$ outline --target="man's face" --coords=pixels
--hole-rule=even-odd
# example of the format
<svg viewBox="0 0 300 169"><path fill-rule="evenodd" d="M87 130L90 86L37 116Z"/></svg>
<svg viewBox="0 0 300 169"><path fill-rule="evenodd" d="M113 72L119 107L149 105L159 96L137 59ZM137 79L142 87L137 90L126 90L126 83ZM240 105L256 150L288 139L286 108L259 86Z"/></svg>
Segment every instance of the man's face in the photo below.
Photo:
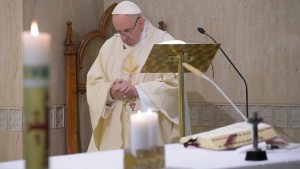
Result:
<svg viewBox="0 0 300 169"><path fill-rule="evenodd" d="M142 16L134 15L113 15L112 17L112 21L115 29L120 35L123 42L130 46L133 46L137 44L140 40L141 35L143 30L144 24L144 18L140 17Z"/></svg>

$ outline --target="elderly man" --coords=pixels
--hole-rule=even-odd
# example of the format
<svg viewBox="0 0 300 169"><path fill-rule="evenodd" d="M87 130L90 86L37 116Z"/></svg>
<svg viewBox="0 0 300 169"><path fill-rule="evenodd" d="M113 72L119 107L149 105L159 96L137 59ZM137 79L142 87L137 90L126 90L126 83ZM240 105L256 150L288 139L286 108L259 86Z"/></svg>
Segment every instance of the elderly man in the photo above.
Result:
<svg viewBox="0 0 300 169"><path fill-rule="evenodd" d="M88 151L92 151L123 148L130 144L130 115L137 112L138 110L145 111L148 109L159 113L159 117L161 140L162 143L170 143L179 141L178 112L178 85L176 77L172 74L164 74L158 73L152 74L144 73L140 73L154 44L174 39L171 35L154 27L142 14L141 10L135 3L128 1L123 1L116 6L112 13L112 22L116 32L114 36L107 40L101 48L98 56L88 73L87 80L87 98L89 106L93 132ZM187 130L191 129L187 126Z"/></svg>

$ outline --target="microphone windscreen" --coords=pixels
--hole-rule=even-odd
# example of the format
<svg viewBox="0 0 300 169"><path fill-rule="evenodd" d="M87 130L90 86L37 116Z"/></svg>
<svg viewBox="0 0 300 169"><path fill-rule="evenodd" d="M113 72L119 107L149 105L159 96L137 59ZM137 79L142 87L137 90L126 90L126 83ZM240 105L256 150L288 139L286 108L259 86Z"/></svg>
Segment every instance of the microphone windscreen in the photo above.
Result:
<svg viewBox="0 0 300 169"><path fill-rule="evenodd" d="M205 30L203 28L199 27L197 29L201 34L205 34Z"/></svg>

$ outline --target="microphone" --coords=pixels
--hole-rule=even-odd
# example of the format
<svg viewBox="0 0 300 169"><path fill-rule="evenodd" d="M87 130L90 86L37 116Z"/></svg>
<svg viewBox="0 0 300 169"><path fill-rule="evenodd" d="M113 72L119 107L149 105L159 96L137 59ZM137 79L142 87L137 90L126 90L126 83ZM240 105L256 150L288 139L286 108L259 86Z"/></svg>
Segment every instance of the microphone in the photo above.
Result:
<svg viewBox="0 0 300 169"><path fill-rule="evenodd" d="M248 99L248 89L246 81L242 75L233 63L229 58L227 55L220 46L220 49L223 54L235 70L242 79L245 85L246 95L246 115L248 118L248 106L249 108ZM211 39L212 39L216 44L217 42L214 38L207 34L205 30L203 28L199 27L197 29L200 33L205 35Z"/></svg>

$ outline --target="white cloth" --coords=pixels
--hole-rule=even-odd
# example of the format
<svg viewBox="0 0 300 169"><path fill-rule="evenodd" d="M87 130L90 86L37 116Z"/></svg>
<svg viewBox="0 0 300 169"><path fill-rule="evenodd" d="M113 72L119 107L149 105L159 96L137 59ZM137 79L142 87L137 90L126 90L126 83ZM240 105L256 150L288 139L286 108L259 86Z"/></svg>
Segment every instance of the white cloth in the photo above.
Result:
<svg viewBox="0 0 300 169"><path fill-rule="evenodd" d="M143 112L147 112L148 109L150 109L153 111L151 112L155 112L157 111L157 107L156 109L155 105L153 105L151 101L145 93L140 87L141 86L135 85L135 87L138 93L139 97L140 107L141 105L140 110Z"/></svg>
<svg viewBox="0 0 300 169"><path fill-rule="evenodd" d="M300 144L290 143L289 146L281 149L267 150L267 154L268 160L260 161L245 161L245 154L230 150L224 151L214 151L197 148L184 148L183 145L175 144L165 145L165 162L166 160L165 168L172 169L230 169L282 169L299 169L300 163ZM85 168L90 169L124 169L124 150L119 149L119 150L104 151L91 153L82 153L67 155L53 156L49 158L49 169L81 169ZM0 162L0 169L25 169L25 160L19 160L13 161Z"/></svg>

